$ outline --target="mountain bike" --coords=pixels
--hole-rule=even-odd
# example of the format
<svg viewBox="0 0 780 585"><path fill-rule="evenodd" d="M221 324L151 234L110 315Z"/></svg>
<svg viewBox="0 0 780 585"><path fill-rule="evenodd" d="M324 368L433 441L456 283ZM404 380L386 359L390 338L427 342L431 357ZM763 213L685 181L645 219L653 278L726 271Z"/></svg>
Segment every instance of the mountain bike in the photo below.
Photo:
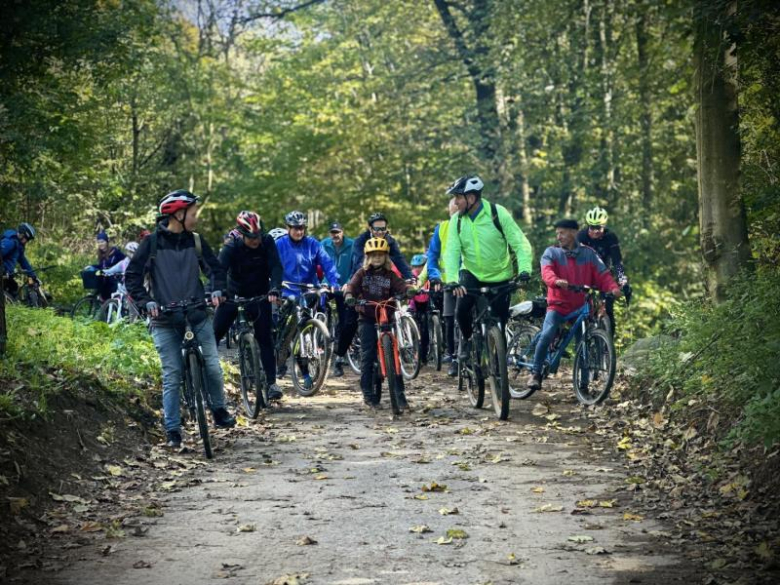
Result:
<svg viewBox="0 0 780 585"><path fill-rule="evenodd" d="M355 335L349 348L346 355L349 366L355 374L360 375L361 371L361 348L359 335Z"/></svg>
<svg viewBox="0 0 780 585"><path fill-rule="evenodd" d="M388 314L390 310L397 309L400 305L400 300L406 297L401 296L378 302L364 300L358 301L359 306L374 307L375 311L375 326L377 330L377 361L374 372L375 380L375 392L378 399L381 394L381 385L383 379L387 381L393 415L400 415L406 406L406 402L400 385L403 376L400 345L396 336L397 327L394 320L391 320Z"/></svg>
<svg viewBox="0 0 780 585"><path fill-rule="evenodd" d="M540 332L547 308L547 303L545 297L538 297L531 300L522 301L510 307L510 318L505 329L507 344L508 376L510 395L514 398L520 398L525 391L526 378L521 378L524 370L511 367L520 360L527 359L531 344L535 336ZM529 357L533 361L533 352Z"/></svg>
<svg viewBox="0 0 780 585"><path fill-rule="evenodd" d="M491 399L494 410L500 420L506 420L509 414L510 398L507 370L506 347L506 339L498 318L493 312L492 303L499 298L520 288L518 284L512 282L496 286L485 286L478 288L466 288L466 293L476 297L476 306L472 314L473 330L469 358L458 362L458 387L461 391L465 389L473 408L482 408L484 402L486 381L490 389ZM452 290L459 285L452 285Z"/></svg>
<svg viewBox="0 0 780 585"><path fill-rule="evenodd" d="M87 269L80 273L83 286L88 292L85 296L78 300L71 310L71 318L89 319L96 319L103 302L99 297L98 290L100 287L100 279L111 278L116 278L98 274L96 270Z"/></svg>
<svg viewBox="0 0 780 585"><path fill-rule="evenodd" d="M428 361L435 367L436 371L441 371L443 354L444 354L444 338L443 334L441 312L438 307L441 306L441 301L435 301L435 296L441 296L441 292L438 293L431 291L427 310L424 317L427 321L427 328L429 339L429 346Z"/></svg>
<svg viewBox="0 0 780 585"><path fill-rule="evenodd" d="M559 329L550 346L543 368L542 375L543 379L557 372L562 359L567 356L567 348L573 338L580 336L575 352L572 373L572 382L578 401L585 405L594 405L603 402L608 396L614 380L616 364L616 355L610 333L599 326L597 314L594 308L599 292L591 287L570 285L569 290L588 293L586 303L572 318L573 322L568 328L564 326ZM517 345L509 355L509 366L513 371L530 373L533 366L535 349L541 333L539 330L529 341L529 335L518 338ZM513 398L524 399L530 397L535 390L524 387L509 391Z"/></svg>
<svg viewBox="0 0 780 585"><path fill-rule="evenodd" d="M173 302L160 308L160 313L182 313L184 317L185 329L181 347L181 353L184 366L182 382L181 402L185 420L196 421L205 454L208 459L213 458L213 453L204 403L211 411L211 403L209 394L206 387L206 375L204 359L200 345L192 328L189 318L189 314L194 311L203 311L208 304L204 300Z"/></svg>
<svg viewBox="0 0 780 585"><path fill-rule="evenodd" d="M246 305L263 301L268 296L263 295L249 298L237 297L226 302L237 304L238 313L234 322L238 347L239 365L241 380L241 390L243 406L248 417L256 419L261 409L266 407L270 402L268 398L269 387L261 359L259 345L255 337L253 323L248 320L245 310Z"/></svg>
<svg viewBox="0 0 780 585"><path fill-rule="evenodd" d="M96 314L96 320L108 323L110 325L116 325L123 321L132 323L142 318L140 310L130 296L122 283L120 283L116 292L112 293L111 298L107 300L101 305Z"/></svg>
<svg viewBox="0 0 780 585"><path fill-rule="evenodd" d="M410 313L407 305L399 302L398 307L393 314L393 324L395 337L398 344L402 374L405 380L411 380L417 377L419 373L421 365L420 348L420 332L414 319Z"/></svg>
<svg viewBox="0 0 780 585"><path fill-rule="evenodd" d="M8 274L4 278L8 281L12 280L16 283L16 276L20 274L23 275L22 284L10 287L7 282L4 287L5 298L8 303L19 303L32 308L48 308L51 297L43 288L40 282L33 276L31 271L22 270L17 273ZM42 273L56 267L54 265L36 269L37 273ZM17 292L13 293L8 288L15 288Z"/></svg>
<svg viewBox="0 0 780 585"><path fill-rule="evenodd" d="M329 371L331 351L331 339L326 325L319 319L315 317L317 304L320 293L328 288L317 285L284 281L281 286L288 289L296 288L302 291L297 300L287 297L282 301L277 329L274 337L278 372L285 373L287 357L292 356L292 382L300 396L311 396L318 392L325 383ZM310 385L306 382L309 377Z"/></svg>

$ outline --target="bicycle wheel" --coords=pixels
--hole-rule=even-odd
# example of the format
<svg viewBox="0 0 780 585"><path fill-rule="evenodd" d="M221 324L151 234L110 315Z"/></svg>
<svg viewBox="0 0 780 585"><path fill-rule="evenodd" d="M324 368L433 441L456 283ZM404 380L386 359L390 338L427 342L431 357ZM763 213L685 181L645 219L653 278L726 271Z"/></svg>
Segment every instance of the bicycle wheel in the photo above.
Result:
<svg viewBox="0 0 780 585"><path fill-rule="evenodd" d="M592 328L587 331L584 339L578 345L573 370L573 382L576 395L580 403L587 405L595 405L604 401L608 396L613 383L616 365L614 346L610 335L599 328Z"/></svg>
<svg viewBox="0 0 780 585"><path fill-rule="evenodd" d="M118 324L122 320L121 305L118 299L113 299L113 298L104 302L97 311L96 320L108 323L110 325Z"/></svg>
<svg viewBox="0 0 780 585"><path fill-rule="evenodd" d="M487 359L483 362L490 389L494 411L501 421L508 419L511 399L507 375L507 364L504 334L498 326L494 325L488 328L484 354Z"/></svg>
<svg viewBox="0 0 780 585"><path fill-rule="evenodd" d="M402 374L406 380L413 380L419 374L420 368L420 336L418 327L413 318L409 315L402 315L400 318L400 325L396 328L397 334L396 338L397 340Z"/></svg>
<svg viewBox="0 0 780 585"><path fill-rule="evenodd" d="M205 454L208 459L213 458L213 453L209 433L208 422L204 407L204 396L205 388L203 370L199 359L195 352L188 353L188 363L189 375L187 380L191 386L191 390L195 403L195 415Z"/></svg>
<svg viewBox="0 0 780 585"><path fill-rule="evenodd" d="M528 324L524 324L514 328L511 341L508 345L507 352L507 363L509 391L512 398L521 399L528 399L535 391L528 388L522 376L531 371L519 364L524 363L530 363L533 359L535 347L535 339L540 331L538 327Z"/></svg>
<svg viewBox="0 0 780 585"><path fill-rule="evenodd" d="M347 360L351 368L355 374L360 375L361 371L361 349L359 335L356 335L351 344L347 353Z"/></svg>
<svg viewBox="0 0 780 585"><path fill-rule="evenodd" d="M323 385L328 375L331 350L330 339L325 324L316 318L311 318L306 322L297 335L293 343L293 358L292 378L295 389L302 396L311 396L318 392ZM305 382L303 368L306 368L312 384L307 388Z"/></svg>
<svg viewBox="0 0 780 585"><path fill-rule="evenodd" d="M484 378L481 374L479 367L474 367L470 364L466 364L464 360L459 360L458 365L458 383L459 391L465 390L472 406L477 409L481 409L484 403L485 387L485 382ZM472 363L475 363L474 353L472 351Z"/></svg>
<svg viewBox="0 0 780 585"><path fill-rule="evenodd" d="M83 320L94 319L100 306L99 300L96 296L88 295L81 299L76 303L71 311L71 318L78 318Z"/></svg>
<svg viewBox="0 0 780 585"><path fill-rule="evenodd" d="M252 333L247 332L239 338L239 361L241 380L241 389L243 405L248 417L256 419L261 409L266 407L268 403L267 397L268 387L264 370L261 363L259 349L256 339Z"/></svg>
<svg viewBox="0 0 780 585"><path fill-rule="evenodd" d="M429 328L430 342L430 350L433 360L433 364L435 367L436 371L441 371L442 364L443 344L443 336L440 316L437 314L432 314L430 320Z"/></svg>
<svg viewBox="0 0 780 585"><path fill-rule="evenodd" d="M395 363L393 343L392 337L388 334L382 335L381 344L383 355L384 364L386 371L386 377L391 404L393 414L398 415L402 413L401 409L399 396L398 377L395 368Z"/></svg>

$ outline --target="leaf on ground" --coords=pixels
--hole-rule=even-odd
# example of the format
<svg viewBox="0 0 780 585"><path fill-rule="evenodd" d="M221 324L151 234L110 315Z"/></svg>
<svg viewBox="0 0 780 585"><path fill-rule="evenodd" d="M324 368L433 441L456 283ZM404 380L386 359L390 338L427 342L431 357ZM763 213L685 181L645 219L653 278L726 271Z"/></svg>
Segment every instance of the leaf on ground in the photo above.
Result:
<svg viewBox="0 0 780 585"><path fill-rule="evenodd" d="M507 557L508 564L513 566L519 564L519 561L514 553L510 553Z"/></svg>
<svg viewBox="0 0 780 585"><path fill-rule="evenodd" d="M590 547L586 549L585 548L585 553L589 555L598 555L611 554L608 550L603 547L597 546L593 547Z"/></svg>
<svg viewBox="0 0 780 585"><path fill-rule="evenodd" d="M122 467L115 465L106 465L105 468L107 472L111 475L116 477L122 475L123 471Z"/></svg>
<svg viewBox="0 0 780 585"><path fill-rule="evenodd" d="M538 486L533 488L530 490L534 493L541 494L545 492L545 488L541 486Z"/></svg>
<svg viewBox="0 0 780 585"><path fill-rule="evenodd" d="M282 435L276 438L276 442L281 443L287 443L296 442L297 440L296 436L292 435Z"/></svg>
<svg viewBox="0 0 780 585"><path fill-rule="evenodd" d="M80 524L80 530L83 532L95 532L99 531L103 529L103 525L97 522L93 521L88 521Z"/></svg>
<svg viewBox="0 0 780 585"><path fill-rule="evenodd" d="M245 525L241 525L237 528L237 532L241 533L244 532L255 532L256 528L257 527L253 524L243 524Z"/></svg>
<svg viewBox="0 0 780 585"><path fill-rule="evenodd" d="M718 558L709 563L709 568L713 570L720 570L724 568L728 563L727 559L723 558Z"/></svg>
<svg viewBox="0 0 780 585"><path fill-rule="evenodd" d="M315 475L314 478L316 480L325 480L329 479L329 476L326 474L318 474L320 475Z"/></svg>
<svg viewBox="0 0 780 585"><path fill-rule="evenodd" d="M446 536L451 539L464 539L468 538L468 534L464 530L460 529L447 529Z"/></svg>
<svg viewBox="0 0 780 585"><path fill-rule="evenodd" d="M8 497L7 500L9 504L10 511L12 515L17 515L25 508L29 506L29 502L26 498L18 497Z"/></svg>
<svg viewBox="0 0 780 585"><path fill-rule="evenodd" d="M549 408L545 405L541 403L537 403L532 410L532 415L542 417L546 416L549 412Z"/></svg>
<svg viewBox="0 0 780 585"><path fill-rule="evenodd" d="M308 579L310 573L297 573L291 574L283 575L277 578L272 581L267 582L266 585L303 585Z"/></svg>
<svg viewBox="0 0 780 585"><path fill-rule="evenodd" d="M242 469L242 471L245 473L254 473L258 470L256 468L251 467L247 467Z"/></svg>
<svg viewBox="0 0 780 585"><path fill-rule="evenodd" d="M561 418L560 415L553 413L544 416L545 419L551 422L553 422Z"/></svg>
<svg viewBox="0 0 780 585"><path fill-rule="evenodd" d="M86 504L87 502L83 499L77 496L69 494L64 494L62 495L51 492L50 491L50 495L54 501L75 502L75 503Z"/></svg>
<svg viewBox="0 0 780 585"><path fill-rule="evenodd" d="M766 561L770 561L774 556L770 546L768 542L764 541L757 546L754 550L757 556L761 558Z"/></svg>
<svg viewBox="0 0 780 585"><path fill-rule="evenodd" d="M561 473L565 476L569 477L577 475L577 474L575 471L571 470L565 470Z"/></svg>
<svg viewBox="0 0 780 585"><path fill-rule="evenodd" d="M567 540L573 542L577 543L581 543L590 542L594 540L593 537L585 535L572 535L574 536L569 536Z"/></svg>
<svg viewBox="0 0 780 585"><path fill-rule="evenodd" d="M66 533L70 531L70 526L66 524L62 524L60 525L55 527L51 529L52 534L53 533Z"/></svg>
<svg viewBox="0 0 780 585"><path fill-rule="evenodd" d="M585 499L587 500L580 500L576 502L576 506L579 508L591 508L596 506L597 504L598 503L594 500Z"/></svg>
<svg viewBox="0 0 780 585"><path fill-rule="evenodd" d="M464 428L459 430L458 433L464 435L470 435L474 433L475 432L471 429L467 427Z"/></svg>
<svg viewBox="0 0 780 585"><path fill-rule="evenodd" d="M453 538L449 537L449 538L442 536L435 541L433 541L437 544L442 545L448 545L452 543L453 542Z"/></svg>
<svg viewBox="0 0 780 585"><path fill-rule="evenodd" d="M453 466L457 466L460 470L465 471L470 471L471 469L469 463L462 461L456 461L451 463Z"/></svg>
<svg viewBox="0 0 780 585"><path fill-rule="evenodd" d="M439 484L433 480L430 485L424 484L421 488L423 492L447 492L447 486L443 484Z"/></svg>
<svg viewBox="0 0 780 585"><path fill-rule="evenodd" d="M414 499L421 500L428 500L429 498L427 495L423 494L419 494L414 496Z"/></svg>
<svg viewBox="0 0 780 585"><path fill-rule="evenodd" d="M318 544L318 541L308 536L305 536L296 541L296 545L301 546L314 545Z"/></svg>
<svg viewBox="0 0 780 585"><path fill-rule="evenodd" d="M455 515L459 514L459 511L457 507L451 509L444 507L438 510L441 515Z"/></svg>
<svg viewBox="0 0 780 585"><path fill-rule="evenodd" d="M562 505L545 504L542 506L538 507L533 510L533 512L538 513L556 512L560 512L564 509Z"/></svg>
<svg viewBox="0 0 780 585"><path fill-rule="evenodd" d="M413 533L421 534L426 533L433 532L431 528L426 525L417 525L410 528L409 531Z"/></svg>
<svg viewBox="0 0 780 585"><path fill-rule="evenodd" d="M627 436L621 439L617 444L617 448L621 450L626 450L631 448L632 446L631 437Z"/></svg>
<svg viewBox="0 0 780 585"><path fill-rule="evenodd" d="M627 521L631 521L638 522L642 521L644 518L642 515L630 513L631 512L625 512L623 515L623 520Z"/></svg>
<svg viewBox="0 0 780 585"><path fill-rule="evenodd" d="M616 506L617 502L618 501L614 499L612 500L599 501L598 506L604 508L612 508Z"/></svg>

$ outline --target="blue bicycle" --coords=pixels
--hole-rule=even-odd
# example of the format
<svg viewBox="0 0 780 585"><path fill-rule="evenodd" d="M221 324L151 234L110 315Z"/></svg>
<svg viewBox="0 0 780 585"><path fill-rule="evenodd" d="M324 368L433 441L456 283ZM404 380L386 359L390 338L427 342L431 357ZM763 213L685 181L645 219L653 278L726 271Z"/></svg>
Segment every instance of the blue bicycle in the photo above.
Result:
<svg viewBox="0 0 780 585"><path fill-rule="evenodd" d="M595 405L604 401L608 396L614 381L616 365L616 354L610 334L598 325L600 316L595 309L597 290L587 286L578 286L570 285L569 290L588 293L587 301L574 318L572 325L561 327L550 345L547 357L544 363L542 374L543 379L557 372L562 359L569 356L567 349L571 341L576 337L578 341L575 352L572 373L572 381L577 398L583 405ZM521 373L529 373L532 369L535 350L541 333L536 327L530 325L520 329L511 341L507 351L507 359L510 372L510 380L517 380ZM531 396L535 390L519 384L510 384L510 396L517 399L525 399Z"/></svg>

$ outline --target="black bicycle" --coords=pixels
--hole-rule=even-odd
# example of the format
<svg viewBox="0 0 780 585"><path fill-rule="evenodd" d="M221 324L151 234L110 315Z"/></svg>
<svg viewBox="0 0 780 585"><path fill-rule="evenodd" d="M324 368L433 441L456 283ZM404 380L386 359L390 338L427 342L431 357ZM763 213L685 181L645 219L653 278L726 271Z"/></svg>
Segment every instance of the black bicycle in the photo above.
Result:
<svg viewBox="0 0 780 585"><path fill-rule="evenodd" d="M77 301L71 310L71 317L80 319L93 320L98 318L103 302L99 296L98 291L101 281L108 278L121 279L121 275L113 276L106 276L94 270L85 270L80 273L84 289L88 291L87 294Z"/></svg>
<svg viewBox="0 0 780 585"><path fill-rule="evenodd" d="M11 286L6 282L4 289L5 298L8 303L19 303L32 308L48 308L51 297L43 288L40 282L32 275L32 271L22 270L17 273L12 273L5 276L6 281L14 281L17 286ZM41 268L37 268L37 272L42 273L56 267L54 265ZM22 284L16 283L16 275L22 274ZM10 292L13 288L17 292Z"/></svg>
<svg viewBox="0 0 780 585"><path fill-rule="evenodd" d="M476 297L476 307L472 313L473 329L469 359L459 360L458 377L458 386L461 391L465 389L474 408L482 408L485 395L485 382L489 384L494 411L500 420L508 419L511 398L507 374L506 339L499 320L492 310L492 303L499 298L520 288L517 283L512 282L497 286L486 286L478 288L466 288L466 293ZM459 285L453 285L452 290Z"/></svg>
<svg viewBox="0 0 780 585"><path fill-rule="evenodd" d="M238 313L234 322L238 347L239 365L241 380L241 387L242 399L245 411L250 418L256 419L261 409L265 408L269 404L268 393L269 387L261 359L259 346L254 334L253 323L248 320L245 310L246 305L263 301L268 297L264 295L249 298L237 297L229 301L237 305Z"/></svg>
<svg viewBox="0 0 780 585"><path fill-rule="evenodd" d="M200 345L190 323L189 315L196 311L201 312L205 310L207 305L206 301L200 300L169 303L160 309L161 313L179 313L183 315L185 328L181 349L184 371L182 382L181 402L185 421L196 421L206 457L210 459L213 454L205 405L211 410L211 401L206 385L205 362ZM208 326L207 321L201 326Z"/></svg>
<svg viewBox="0 0 780 585"><path fill-rule="evenodd" d="M429 299L428 308L424 317L427 322L427 332L429 340L428 353L428 362L432 364L437 371L441 371L444 348L444 338L443 334L441 312L439 308L442 304L442 293L429 291Z"/></svg>

